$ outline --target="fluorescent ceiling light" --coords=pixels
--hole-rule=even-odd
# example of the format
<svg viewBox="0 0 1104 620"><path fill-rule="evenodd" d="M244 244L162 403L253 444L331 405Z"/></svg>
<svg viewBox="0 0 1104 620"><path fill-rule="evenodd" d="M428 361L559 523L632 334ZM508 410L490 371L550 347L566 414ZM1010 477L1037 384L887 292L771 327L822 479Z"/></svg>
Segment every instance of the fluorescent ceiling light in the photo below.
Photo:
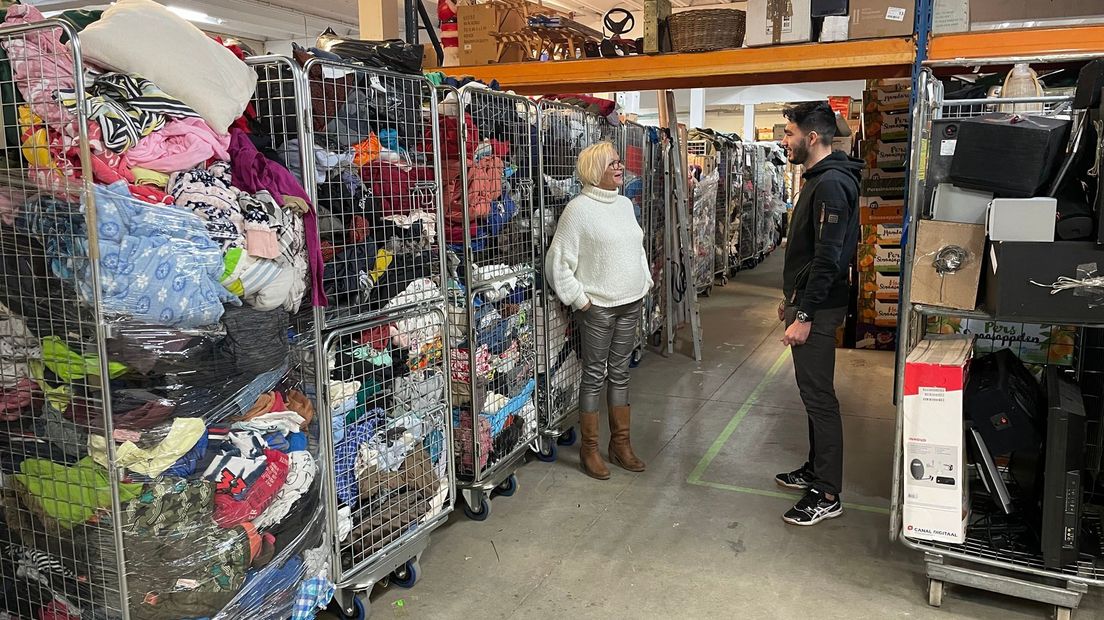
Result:
<svg viewBox="0 0 1104 620"><path fill-rule="evenodd" d="M178 16L189 21L210 24L222 24L224 20L214 17L202 12L175 6L167 6L166 8Z"/></svg>

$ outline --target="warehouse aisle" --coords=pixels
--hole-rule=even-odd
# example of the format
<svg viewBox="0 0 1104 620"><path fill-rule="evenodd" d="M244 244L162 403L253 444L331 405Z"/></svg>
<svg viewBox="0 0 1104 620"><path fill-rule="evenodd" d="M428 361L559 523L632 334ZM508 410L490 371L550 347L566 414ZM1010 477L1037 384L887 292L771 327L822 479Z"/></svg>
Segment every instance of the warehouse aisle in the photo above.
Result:
<svg viewBox="0 0 1104 620"><path fill-rule="evenodd" d="M423 577L414 590L379 590L372 604L376 617L441 618L593 617L614 618L790 618L814 614L819 618L998 618L1006 620L1046 617L1050 609L982 593L949 589L942 610L927 607L921 558L887 539L893 414L891 401L893 354L840 351L836 384L846 418L845 516L808 529L785 525L779 517L797 497L774 486L773 475L801 464L806 450L806 422L776 316L782 260L780 251L755 270L743 273L701 303L706 339L705 360L699 365L683 354L665 358L651 353L633 373L634 442L649 471L638 476L613 467L611 481L593 481L578 471L578 448L562 448L556 464L530 462L518 471L520 487L515 497L495 499L490 520L476 524L456 510L449 524L433 534L431 547L421 562ZM1098 594L1085 604L1101 606Z"/></svg>

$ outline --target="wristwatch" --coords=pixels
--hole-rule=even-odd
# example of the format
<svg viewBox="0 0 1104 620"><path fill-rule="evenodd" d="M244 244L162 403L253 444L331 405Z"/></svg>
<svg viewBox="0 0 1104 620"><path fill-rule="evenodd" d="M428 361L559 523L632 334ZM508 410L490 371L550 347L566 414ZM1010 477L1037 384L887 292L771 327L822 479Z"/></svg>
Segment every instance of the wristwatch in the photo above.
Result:
<svg viewBox="0 0 1104 620"><path fill-rule="evenodd" d="M803 324L812 322L812 317L803 311L799 310L796 314L796 321Z"/></svg>

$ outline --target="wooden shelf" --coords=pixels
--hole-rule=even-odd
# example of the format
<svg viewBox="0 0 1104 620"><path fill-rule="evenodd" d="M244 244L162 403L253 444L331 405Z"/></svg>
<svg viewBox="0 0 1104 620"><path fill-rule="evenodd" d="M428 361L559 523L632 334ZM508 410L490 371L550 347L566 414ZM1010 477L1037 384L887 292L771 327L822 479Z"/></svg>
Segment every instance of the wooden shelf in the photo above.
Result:
<svg viewBox="0 0 1104 620"><path fill-rule="evenodd" d="M961 65L982 64L991 59L1056 60L1082 58L1090 56L1104 55L1104 25L1076 27L986 31L935 36L931 40L927 63L935 65L957 64Z"/></svg>
<svg viewBox="0 0 1104 620"><path fill-rule="evenodd" d="M444 72L455 77L472 76L484 81L498 80L502 87L526 95L753 85L909 76L916 52L914 41L908 38L897 38L817 44L808 44L736 49L699 53L630 56L622 58L551 62L535 62L444 68Z"/></svg>

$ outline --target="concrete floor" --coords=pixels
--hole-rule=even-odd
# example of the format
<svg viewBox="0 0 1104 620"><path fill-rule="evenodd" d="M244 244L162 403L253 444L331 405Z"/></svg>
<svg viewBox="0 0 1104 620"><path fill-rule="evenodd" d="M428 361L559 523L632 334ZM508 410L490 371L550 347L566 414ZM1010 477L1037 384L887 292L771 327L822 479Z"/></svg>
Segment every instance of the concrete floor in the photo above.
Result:
<svg viewBox="0 0 1104 620"><path fill-rule="evenodd" d="M776 317L782 259L780 251L755 270L743 273L701 303L704 331L704 359L699 365L688 356L689 342L679 343L682 352L668 358L650 352L633 374L634 446L649 467L645 474L633 474L614 468L610 481L593 481L578 471L578 448L561 448L559 462L548 464L532 461L517 471L520 487L515 497L494 499L491 519L481 523L467 520L459 510L434 535L421 563L422 580L411 590L377 588L371 603L374 618L488 618L555 617L588 618L990 618L1004 620L1047 618L1053 611L1046 606L949 586L941 609L928 608L921 557L887 538L894 409L891 403L893 356L888 353L839 351L837 367L837 389L845 417L846 451L845 516L808 529L788 526L779 517L797 498L775 487L773 475L801 464L807 451L805 419ZM1080 617L1096 616L1104 607L1097 592L1085 600Z"/></svg>

